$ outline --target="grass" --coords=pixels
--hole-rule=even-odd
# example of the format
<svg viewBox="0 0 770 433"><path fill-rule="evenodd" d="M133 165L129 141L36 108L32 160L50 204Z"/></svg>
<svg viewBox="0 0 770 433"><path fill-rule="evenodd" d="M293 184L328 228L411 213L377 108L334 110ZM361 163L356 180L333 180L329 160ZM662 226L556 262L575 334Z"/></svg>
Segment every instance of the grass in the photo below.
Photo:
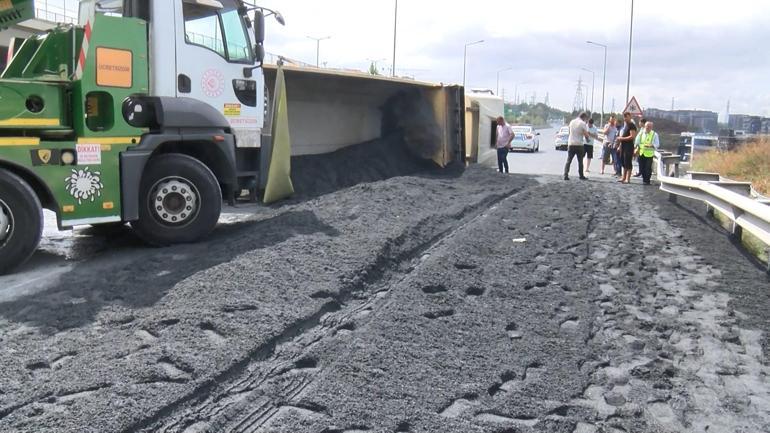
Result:
<svg viewBox="0 0 770 433"><path fill-rule="evenodd" d="M765 138L743 145L734 151L726 152L720 152L716 150L697 154L693 161L693 168L697 171L717 172L724 177L734 180L747 181L751 182L754 188L762 194L766 195L770 194L770 139Z"/></svg>
<svg viewBox="0 0 770 433"><path fill-rule="evenodd" d="M765 138L743 145L734 151L726 152L721 152L714 150L696 156L693 160L693 170L698 171L715 172L731 180L750 181L755 190L764 195L770 195L770 139ZM757 238L749 233L744 232L741 241L745 248L765 263L769 261L767 246ZM715 216L725 229L730 229L730 220L716 211Z"/></svg>
<svg viewBox="0 0 770 433"><path fill-rule="evenodd" d="M763 262L766 263L770 260L768 248L769 246L764 244L760 239L750 233L743 231L741 238L741 244L746 250ZM729 231L732 230L732 221L720 212L715 210L714 217L724 229Z"/></svg>

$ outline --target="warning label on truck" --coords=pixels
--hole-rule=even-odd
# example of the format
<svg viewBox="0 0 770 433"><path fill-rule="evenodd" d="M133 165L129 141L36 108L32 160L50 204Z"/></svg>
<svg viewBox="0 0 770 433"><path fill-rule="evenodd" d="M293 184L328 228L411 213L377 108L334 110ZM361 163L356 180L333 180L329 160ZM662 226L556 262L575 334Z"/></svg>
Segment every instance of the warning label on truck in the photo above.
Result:
<svg viewBox="0 0 770 433"><path fill-rule="evenodd" d="M132 86L132 52L128 50L124 50L100 47L96 48L96 77L97 85L102 86L129 88Z"/></svg>
<svg viewBox="0 0 770 433"><path fill-rule="evenodd" d="M101 144L77 144L76 148L77 154L77 165L98 165L102 163L102 159Z"/></svg>
<svg viewBox="0 0 770 433"><path fill-rule="evenodd" d="M5 11L13 8L13 4L12 4L11 0L0 0L0 11Z"/></svg>
<svg viewBox="0 0 770 433"><path fill-rule="evenodd" d="M224 115L227 116L240 116L241 114L241 104L237 103L228 103L224 104Z"/></svg>

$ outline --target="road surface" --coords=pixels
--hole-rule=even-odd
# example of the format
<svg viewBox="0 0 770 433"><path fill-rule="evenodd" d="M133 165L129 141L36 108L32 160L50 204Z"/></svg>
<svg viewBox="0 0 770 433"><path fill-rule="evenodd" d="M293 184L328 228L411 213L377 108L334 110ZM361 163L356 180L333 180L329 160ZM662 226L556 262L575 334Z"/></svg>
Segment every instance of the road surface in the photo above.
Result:
<svg viewBox="0 0 770 433"><path fill-rule="evenodd" d="M616 184L608 176L565 182L552 173L566 154L552 150L543 132L540 154L511 154L514 175L497 174L491 167L474 166L464 171L427 172L366 183L272 207L241 208L204 243L157 249L143 247L127 229L108 238L79 230L74 237L48 235L44 248L23 273L0 280L0 431L19 432L562 432L770 432L770 394L768 348L770 293L765 272L741 252L695 203L672 204L654 187Z"/></svg>

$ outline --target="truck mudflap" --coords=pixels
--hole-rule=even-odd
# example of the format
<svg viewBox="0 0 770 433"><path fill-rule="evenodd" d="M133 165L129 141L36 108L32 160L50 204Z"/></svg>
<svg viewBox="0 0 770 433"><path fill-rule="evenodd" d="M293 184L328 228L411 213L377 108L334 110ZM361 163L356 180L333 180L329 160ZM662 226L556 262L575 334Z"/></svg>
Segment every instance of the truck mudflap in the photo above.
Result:
<svg viewBox="0 0 770 433"><path fill-rule="evenodd" d="M464 102L462 86L448 86L411 80L324 69L299 67L286 65L282 67L285 74L292 156L325 154L350 146L377 139L395 131L402 133L404 140L414 155L430 160L443 167L452 162L463 162L465 153L464 118ZM264 65L266 88L275 87L278 68L274 65ZM267 124L266 129L275 129L274 125Z"/></svg>
<svg viewBox="0 0 770 433"><path fill-rule="evenodd" d="M269 145L264 148L262 154L263 172L266 173L264 189L263 202L269 204L290 196L295 192L291 179L291 146L285 80L283 69L279 67L276 74L273 102L272 117L271 123L273 127L272 135Z"/></svg>

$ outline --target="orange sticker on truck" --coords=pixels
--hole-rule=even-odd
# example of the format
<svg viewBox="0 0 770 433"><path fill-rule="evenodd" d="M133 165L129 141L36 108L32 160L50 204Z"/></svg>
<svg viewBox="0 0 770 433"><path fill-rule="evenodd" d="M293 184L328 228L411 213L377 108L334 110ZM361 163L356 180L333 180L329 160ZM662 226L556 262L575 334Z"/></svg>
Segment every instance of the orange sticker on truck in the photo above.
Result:
<svg viewBox="0 0 770 433"><path fill-rule="evenodd" d="M128 88L132 87L132 51L126 50L98 47L96 48L96 79L97 85L102 86Z"/></svg>
<svg viewBox="0 0 770 433"><path fill-rule="evenodd" d="M13 8L13 5L11 0L0 0L0 11L5 11Z"/></svg>

